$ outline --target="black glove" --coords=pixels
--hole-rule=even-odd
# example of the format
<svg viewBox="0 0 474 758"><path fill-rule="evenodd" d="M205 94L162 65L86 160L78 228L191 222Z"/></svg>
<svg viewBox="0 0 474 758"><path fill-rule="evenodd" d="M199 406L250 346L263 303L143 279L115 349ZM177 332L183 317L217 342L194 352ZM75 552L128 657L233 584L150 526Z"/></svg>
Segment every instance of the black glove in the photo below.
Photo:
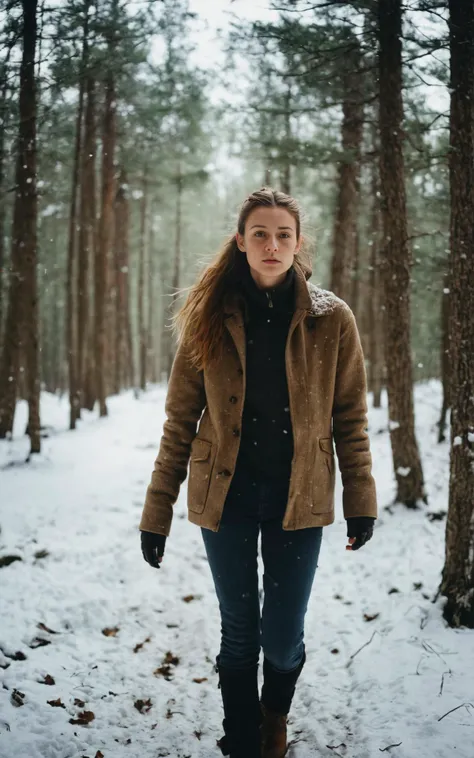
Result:
<svg viewBox="0 0 474 758"><path fill-rule="evenodd" d="M375 518L366 516L362 516L358 517L353 517L347 518L347 538L356 538L356 542L352 544L352 550L356 550L363 546L373 535L373 531Z"/></svg>
<svg viewBox="0 0 474 758"><path fill-rule="evenodd" d="M160 569L160 563L157 559L163 556L167 537L164 535L153 533L145 531L141 531L141 548L144 559L153 567Z"/></svg>

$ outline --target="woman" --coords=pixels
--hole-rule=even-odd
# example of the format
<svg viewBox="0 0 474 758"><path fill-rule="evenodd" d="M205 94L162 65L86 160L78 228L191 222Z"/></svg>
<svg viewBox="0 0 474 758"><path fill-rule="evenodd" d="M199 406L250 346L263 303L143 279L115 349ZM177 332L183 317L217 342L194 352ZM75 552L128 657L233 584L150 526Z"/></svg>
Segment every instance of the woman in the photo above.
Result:
<svg viewBox="0 0 474 758"><path fill-rule="evenodd" d="M354 316L347 305L331 293L306 282L312 272L303 250L297 201L283 193L264 188L248 197L242 206L236 232L193 287L176 318L180 339L169 382L163 434L140 524L143 556L149 564L159 569L172 519L172 510L189 464L188 520L200 526L220 608L222 637L216 663L224 710L224 737L217 742L223 754L236 758L282 758L287 750L287 717L298 678L305 662L304 620L319 555L323 527L334 521L335 443L343 484L343 508L348 527L348 550L360 549L372 535L377 506L367 431L366 380L363 356ZM257 564L257 540L260 532L263 567L264 603L260 613ZM259 699L257 677L260 649L264 652L262 693Z"/></svg>

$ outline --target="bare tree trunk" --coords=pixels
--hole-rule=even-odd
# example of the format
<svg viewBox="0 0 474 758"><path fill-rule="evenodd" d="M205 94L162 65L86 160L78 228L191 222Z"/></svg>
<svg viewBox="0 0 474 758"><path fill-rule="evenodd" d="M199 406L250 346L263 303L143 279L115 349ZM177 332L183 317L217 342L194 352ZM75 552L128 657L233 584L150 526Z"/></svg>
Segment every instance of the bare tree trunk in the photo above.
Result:
<svg viewBox="0 0 474 758"><path fill-rule="evenodd" d="M368 384L373 396L373 408L381 408L381 395L383 384L384 362L384 355L383 344L385 332L385 310L382 306L383 302L383 297L380 267L380 257L382 230L382 222L380 202L380 178L378 160L374 157L371 167L371 199L372 203L370 223L369 241L370 251L369 284L367 298L369 345L368 355L369 361ZM379 148L375 126L372 133L372 146L375 155Z"/></svg>
<svg viewBox="0 0 474 758"><path fill-rule="evenodd" d="M77 367L78 391L81 407L84 403L84 390L86 371L86 363L88 339L91 328L91 272L96 234L95 164L96 160L95 133L95 84L92 76L88 75L86 81L86 98L84 122L84 135L82 153L80 191L80 222L78 244L77 310L78 325L77 334Z"/></svg>
<svg viewBox="0 0 474 758"><path fill-rule="evenodd" d="M176 219L175 226L175 249L173 275L171 289L173 296L170 303L169 310L169 318L173 316L175 304L174 294L178 291L180 284L181 252L181 239L182 207L183 179L181 168L179 165L177 177ZM168 378L170 373L174 357L175 349L174 342L170 335L168 346Z"/></svg>
<svg viewBox="0 0 474 758"><path fill-rule="evenodd" d="M106 364L105 360L106 350L106 300L107 292L108 252L110 248L114 197L114 165L116 96L113 72L108 72L106 79L106 87L102 147L102 186L101 213L99 225L98 243L95 259L95 372L96 390L100 416L107 416L106 393Z"/></svg>
<svg viewBox="0 0 474 758"><path fill-rule="evenodd" d="M350 58L350 64L344 74L343 80L344 86L343 118L341 130L343 154L339 163L338 188L334 228L331 290L344 300L350 301L351 289L350 274L355 264L357 237L357 227L361 149L363 132L363 98L361 92L361 55L359 47L354 42L354 50Z"/></svg>
<svg viewBox="0 0 474 758"><path fill-rule="evenodd" d="M440 417L438 424L438 443L445 441L445 436L447 413L451 403L450 396L450 380L451 366L449 352L449 306L450 302L449 275L444 276L444 290L441 303L441 332L442 336L441 345L441 375L443 391L443 399Z"/></svg>
<svg viewBox="0 0 474 758"><path fill-rule="evenodd" d="M0 377L0 439L12 431L19 377L20 355L24 355L27 371L27 390L29 409L28 426L32 453L40 451L37 293L36 276L37 236L36 149L36 85L35 80L36 18L37 5L36 0L23 0L23 50L20 73L18 152L16 170L16 182L12 235L12 262L9 297L4 346Z"/></svg>
<svg viewBox="0 0 474 758"><path fill-rule="evenodd" d="M1 90L0 99L0 350L2 350L3 342L3 315L4 305L3 301L4 293L4 281L3 276L5 268L5 224L6 214L5 179L5 134L7 126L7 112L8 114L7 99L8 67L7 62L10 56L8 52L6 61L3 62L0 75L0 86Z"/></svg>
<svg viewBox="0 0 474 758"><path fill-rule="evenodd" d="M127 176L122 170L115 203L115 251L117 266L117 292L116 305L117 337L116 352L117 356L116 369L116 383L119 388L131 386L133 377L132 356L130 352L130 344L129 285L130 278L129 271L129 202L127 192Z"/></svg>
<svg viewBox="0 0 474 758"><path fill-rule="evenodd" d="M411 256L408 243L402 138L403 107L402 98L402 64L401 51L402 21L401 0L379 0L378 6L379 34L379 87L381 156L380 162L384 236L383 262L384 284L384 298L386 310L386 357L390 428L390 435L397 486L397 501L415 508L419 500L426 501L422 468L414 427L413 381L411 359L410 316L410 276Z"/></svg>
<svg viewBox="0 0 474 758"><path fill-rule="evenodd" d="M474 0L460 3L456 0L449 0L450 23L451 78L450 149L451 239L450 266L450 318L449 322L451 377L451 452L449 506L446 527L446 551L440 591L447 599L443 613L444 617L452 627L467 626L474 629L474 478L473 471L474 449L474 238L474 106Z"/></svg>
<svg viewBox="0 0 474 758"><path fill-rule="evenodd" d="M285 136L287 143L287 148L285 152L285 162L284 162L281 174L281 186L283 192L289 195L291 192L291 158L289 149L292 137L291 120L291 109L292 99L291 80L288 78L287 86L287 90L285 98Z"/></svg>
<svg viewBox="0 0 474 758"><path fill-rule="evenodd" d="M154 329L155 311L156 296L155 291L155 265L156 255L154 247L154 228L152 216L151 216L149 224L148 265L148 290L147 294L148 302L147 333L147 377L149 381L154 383L157 379L155 371L156 364L155 357L155 333Z"/></svg>
<svg viewBox="0 0 474 758"><path fill-rule="evenodd" d="M76 265L77 215L77 210L80 179L80 171L85 80L85 68L87 64L88 50L88 15L90 0L85 0L84 10L82 55L79 78L79 93L76 122L76 129L69 220L67 282L67 344L69 383L70 411L70 430L75 429L80 412L80 389L78 355L78 299L76 295L75 281L77 276L77 284L79 289L79 279L83 274L79 265Z"/></svg>
<svg viewBox="0 0 474 758"><path fill-rule="evenodd" d="M142 180L142 194L140 206L140 243L138 283L138 323L139 345L139 359L140 387L143 392L146 388L146 362L147 344L145 318L145 288L144 283L145 279L146 257L147 211L147 195L148 191L146 175L146 171L144 169Z"/></svg>

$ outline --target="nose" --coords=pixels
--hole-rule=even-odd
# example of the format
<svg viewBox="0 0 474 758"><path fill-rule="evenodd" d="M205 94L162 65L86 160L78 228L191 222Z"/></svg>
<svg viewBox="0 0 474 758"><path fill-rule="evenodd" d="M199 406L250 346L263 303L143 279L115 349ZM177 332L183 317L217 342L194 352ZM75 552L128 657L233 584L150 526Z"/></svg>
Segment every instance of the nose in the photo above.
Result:
<svg viewBox="0 0 474 758"><path fill-rule="evenodd" d="M277 240L275 236L270 236L267 240L265 247L265 251L271 253L276 253L278 250L278 245Z"/></svg>

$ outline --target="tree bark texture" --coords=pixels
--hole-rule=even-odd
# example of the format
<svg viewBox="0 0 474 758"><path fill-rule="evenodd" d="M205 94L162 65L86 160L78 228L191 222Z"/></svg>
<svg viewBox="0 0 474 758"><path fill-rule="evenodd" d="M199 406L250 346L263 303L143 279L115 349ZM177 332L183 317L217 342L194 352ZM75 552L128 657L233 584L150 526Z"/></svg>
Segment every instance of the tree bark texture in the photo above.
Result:
<svg viewBox="0 0 474 758"><path fill-rule="evenodd" d="M145 318L145 279L146 259L147 237L147 197L148 189L145 169L142 180L142 195L140 205L140 250L138 280L138 322L139 344L139 377L140 387L143 392L146 388L146 370L147 340Z"/></svg>
<svg viewBox="0 0 474 758"><path fill-rule="evenodd" d="M78 302L76 280L84 274L76 261L78 216L78 200L81 172L80 173L85 81L85 72L88 54L88 18L89 0L85 0L84 9L83 39L81 63L79 77L79 92L77 112L70 206L68 242L67 287L67 345L70 407L70 429L75 429L77 419L80 413L80 389L78 355Z"/></svg>
<svg viewBox="0 0 474 758"><path fill-rule="evenodd" d="M448 410L451 406L450 393L450 381L451 365L449 352L449 310L450 297L449 286L449 274L444 277L444 290L442 295L441 308L441 333L442 337L441 344L441 358L440 362L441 370L441 376L443 391L443 399L440 417L438 424L438 442L440 443L444 441L446 437L445 433Z"/></svg>
<svg viewBox="0 0 474 758"><path fill-rule="evenodd" d="M132 356L130 352L131 342L131 329L129 307L129 283L130 279L129 268L129 201L127 191L127 175L122 171L115 201L115 252L117 269L116 278L117 283L116 316L117 329L116 334L116 384L119 388L132 386L133 380L133 373Z"/></svg>
<svg viewBox="0 0 474 758"><path fill-rule="evenodd" d="M0 439L12 432L20 368L20 358L25 361L27 376L26 388L29 408L28 426L32 453L40 451L39 387L38 364L38 313L36 271L37 247L36 135L36 101L35 58L37 31L37 0L23 0L23 50L20 69L19 123L12 236L12 262L3 356L0 377Z"/></svg>
<svg viewBox="0 0 474 758"><path fill-rule="evenodd" d="M91 271L95 251L96 233L96 183L95 179L96 161L96 150L95 141L96 137L95 120L95 85L94 78L89 74L86 81L86 97L84 121L84 135L82 151L80 193L80 223L78 243L77 311L78 324L77 337L77 368L78 384L81 406L84 402L88 351L88 346L92 324L91 301L92 288Z"/></svg>
<svg viewBox="0 0 474 758"><path fill-rule="evenodd" d="M450 120L450 188L451 210L450 291L449 331L451 375L451 447L449 503L446 530L446 551L441 587L442 594L447 598L443 615L450 625L457 627L463 625L474 629L474 348L474 102L474 0L466 0L462 3L450 0L451 103Z"/></svg>
<svg viewBox="0 0 474 758"><path fill-rule="evenodd" d="M337 187L337 194L333 240L333 250L331 288L338 296L350 303L351 297L351 273L354 267L357 250L357 227L361 150L363 131L363 99L361 83L361 55L359 47L355 44L354 49L347 62L343 77L344 96L343 107L343 118L341 130L342 146L343 153L339 162Z"/></svg>
<svg viewBox="0 0 474 758"><path fill-rule="evenodd" d="M402 15L401 0L379 0L378 8L379 61L380 163L383 225L383 258L384 302L386 309L386 356L390 435L397 489L396 500L414 508L420 500L426 501L422 468L414 427L413 381L411 358L410 321L410 275L411 257L408 242L403 147L402 61L401 52Z"/></svg>
<svg viewBox="0 0 474 758"><path fill-rule="evenodd" d="M116 98L114 77L111 71L106 76L106 85L102 145L102 183L101 214L99 224L98 243L95 260L95 370L96 390L100 416L107 416L106 393L106 320L106 300L108 289L107 275L108 271L108 255L112 234L114 191L114 167Z"/></svg>
<svg viewBox="0 0 474 758"><path fill-rule="evenodd" d="M377 164L375 160L372 167L372 205L370 225L370 254L369 285L367 302L368 308L369 360L368 383L373 396L373 407L381 408L381 393L383 384L384 354L383 348L385 311L382 307L383 303L381 278L380 273L380 253L382 226L379 191L379 174Z"/></svg>

